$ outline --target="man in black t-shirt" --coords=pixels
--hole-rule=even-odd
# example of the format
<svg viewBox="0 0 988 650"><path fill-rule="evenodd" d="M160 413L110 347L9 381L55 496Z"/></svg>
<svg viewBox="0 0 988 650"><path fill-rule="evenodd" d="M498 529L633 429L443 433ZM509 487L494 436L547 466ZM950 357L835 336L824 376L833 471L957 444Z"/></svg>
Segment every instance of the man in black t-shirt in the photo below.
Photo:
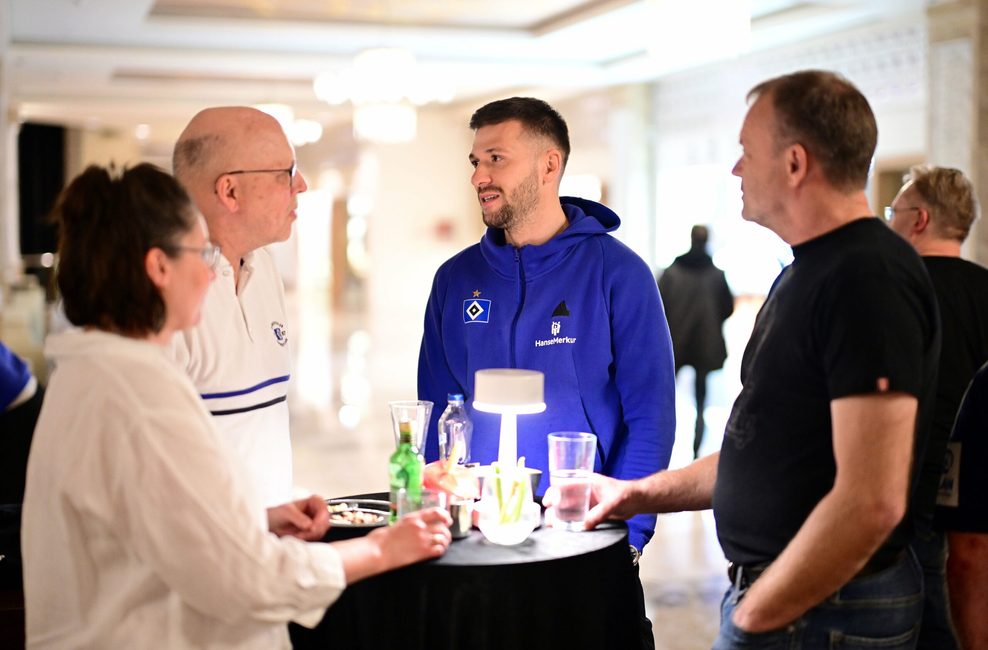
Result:
<svg viewBox="0 0 988 650"><path fill-rule="evenodd" d="M729 562L732 585L723 602L721 628L714 648L826 647L835 640L886 648L913 648L922 606L921 570L908 549L911 529L906 514L915 481L914 454L925 447L940 345L937 308L932 286L916 252L871 214L864 191L878 130L867 100L849 82L830 72L803 71L772 79L756 86L741 131L742 154L733 171L741 180L744 218L767 227L793 247L794 261L778 277L758 316L742 362L742 389L729 418L721 451L682 468L630 482L594 476L592 509L586 525L639 513L713 508L720 542ZM544 500L552 508L559 497L551 491Z"/></svg>
<svg viewBox="0 0 988 650"><path fill-rule="evenodd" d="M962 401L948 447L945 472L937 503L936 524L947 531L950 553L947 562L947 572L953 618L963 648L988 648L988 571L988 487L988 402L988 363L976 373Z"/></svg>
<svg viewBox="0 0 988 650"><path fill-rule="evenodd" d="M912 168L902 188L885 212L891 228L912 245L921 256L935 288L941 319L942 342L933 421L927 450L921 469L915 504L916 534L912 546L924 570L924 607L918 647L922 650L950 650L958 647L951 621L945 581L946 541L942 532L935 530L933 524L934 504L943 469L946 446L963 395L976 370L988 360L988 269L961 258L961 247L977 214L977 205L973 186L960 170L940 167L917 166Z"/></svg>

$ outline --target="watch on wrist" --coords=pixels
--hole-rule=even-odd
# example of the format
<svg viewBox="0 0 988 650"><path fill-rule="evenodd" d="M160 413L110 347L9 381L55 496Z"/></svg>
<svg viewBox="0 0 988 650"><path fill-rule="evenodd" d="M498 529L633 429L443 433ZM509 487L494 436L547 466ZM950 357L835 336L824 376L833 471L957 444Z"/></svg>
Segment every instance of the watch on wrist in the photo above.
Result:
<svg viewBox="0 0 988 650"><path fill-rule="evenodd" d="M639 563L641 555L640 551L634 546L629 546L632 560L632 565L636 567Z"/></svg>

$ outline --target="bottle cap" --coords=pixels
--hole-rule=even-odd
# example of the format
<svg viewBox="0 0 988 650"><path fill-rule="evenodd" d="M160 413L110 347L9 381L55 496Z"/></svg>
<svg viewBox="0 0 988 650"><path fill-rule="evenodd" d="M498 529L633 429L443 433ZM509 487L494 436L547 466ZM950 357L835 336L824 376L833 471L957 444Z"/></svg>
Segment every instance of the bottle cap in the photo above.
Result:
<svg viewBox="0 0 988 650"><path fill-rule="evenodd" d="M402 419L399 423L399 443L407 442L411 442L412 434L412 426L410 421Z"/></svg>
<svg viewBox="0 0 988 650"><path fill-rule="evenodd" d="M457 393L449 393L448 396L448 401L464 401L464 397L463 394Z"/></svg>

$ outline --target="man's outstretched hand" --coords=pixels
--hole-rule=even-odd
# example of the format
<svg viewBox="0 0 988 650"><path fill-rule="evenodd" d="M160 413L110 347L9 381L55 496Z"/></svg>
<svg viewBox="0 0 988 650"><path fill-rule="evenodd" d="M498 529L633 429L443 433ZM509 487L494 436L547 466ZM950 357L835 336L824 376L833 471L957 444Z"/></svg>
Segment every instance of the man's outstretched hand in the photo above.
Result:
<svg viewBox="0 0 988 650"><path fill-rule="evenodd" d="M634 506L636 481L624 481L598 474L593 474L591 478L590 507L585 524L585 529L592 529L605 520L624 520L639 513ZM547 523L555 522L555 508L558 503L559 497L558 489L550 486L543 498L543 505L546 509L545 518Z"/></svg>

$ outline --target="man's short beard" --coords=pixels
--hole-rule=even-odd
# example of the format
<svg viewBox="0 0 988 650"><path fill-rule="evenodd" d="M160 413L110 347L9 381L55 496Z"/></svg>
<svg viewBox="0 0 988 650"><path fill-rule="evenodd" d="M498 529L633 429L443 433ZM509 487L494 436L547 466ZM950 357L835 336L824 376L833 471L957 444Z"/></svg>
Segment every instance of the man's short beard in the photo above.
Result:
<svg viewBox="0 0 988 650"><path fill-rule="evenodd" d="M482 214L483 221L486 226L506 230L510 230L526 219L535 212L539 201L537 173L533 170L532 174L523 181L509 197L502 195L504 199L504 205L496 211L488 214Z"/></svg>
<svg viewBox="0 0 988 650"><path fill-rule="evenodd" d="M506 204L495 212L488 214L483 214L483 221L486 226L494 228L504 229L508 229L516 223L517 217L514 207L510 204Z"/></svg>

